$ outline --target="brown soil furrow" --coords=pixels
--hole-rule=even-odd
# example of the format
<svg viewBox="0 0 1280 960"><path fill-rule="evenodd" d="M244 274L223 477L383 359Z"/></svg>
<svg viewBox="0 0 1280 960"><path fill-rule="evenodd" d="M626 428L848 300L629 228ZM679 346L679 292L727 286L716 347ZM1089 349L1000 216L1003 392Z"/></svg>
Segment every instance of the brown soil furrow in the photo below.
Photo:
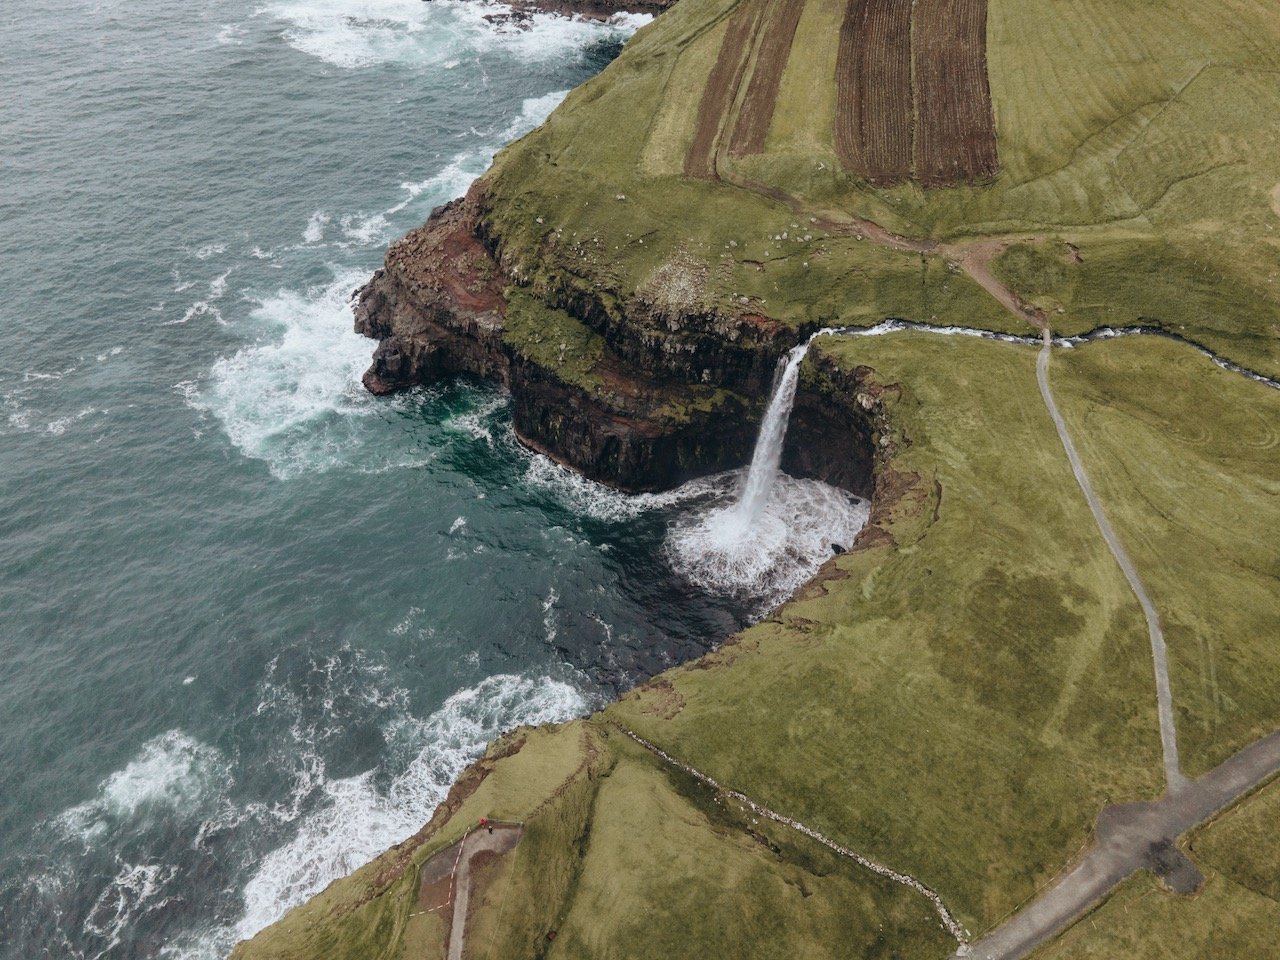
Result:
<svg viewBox="0 0 1280 960"><path fill-rule="evenodd" d="M992 178L999 169L994 115L988 78L986 52L987 0L917 0L914 28L915 93L917 117L914 148L915 178L925 187L980 182Z"/></svg>
<svg viewBox="0 0 1280 960"><path fill-rule="evenodd" d="M748 60L758 5L748 0L743 0L732 14L724 41L718 53L716 62L709 75L698 110L696 130L684 161L684 174L690 178L716 180L715 159L722 126L732 106Z"/></svg>
<svg viewBox="0 0 1280 960"><path fill-rule="evenodd" d="M861 134L862 124L861 117L862 103L859 70L861 38L865 30L865 11L869 0L849 0L842 24L836 67L836 108L834 133L834 143L837 154L847 170L859 174L865 170L865 156Z"/></svg>
<svg viewBox="0 0 1280 960"><path fill-rule="evenodd" d="M729 151L732 156L742 156L762 153L773 116L778 92L804 5L800 0L774 0L763 17L761 28L763 34L756 61L756 66L749 81L745 99L732 135Z"/></svg>
<svg viewBox="0 0 1280 960"><path fill-rule="evenodd" d="M911 56L912 0L850 0L842 27L837 63L837 106L835 140L837 152L847 169L880 186L909 180L912 170L912 60Z"/></svg>

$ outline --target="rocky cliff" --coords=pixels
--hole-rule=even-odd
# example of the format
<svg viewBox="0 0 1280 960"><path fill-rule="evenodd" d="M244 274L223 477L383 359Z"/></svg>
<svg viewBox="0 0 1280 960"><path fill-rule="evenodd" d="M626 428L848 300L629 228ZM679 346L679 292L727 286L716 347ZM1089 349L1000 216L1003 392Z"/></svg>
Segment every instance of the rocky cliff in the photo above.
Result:
<svg viewBox="0 0 1280 960"><path fill-rule="evenodd" d="M464 197L434 211L426 224L391 246L384 266L357 295L356 331L380 341L363 383L374 394L387 394L447 377L470 376L501 383L511 391L513 425L521 441L596 480L629 490L665 489L704 473L740 466L749 460L759 417L779 358L803 334L748 309L731 315L699 307L705 268L692 258L673 257L636 291L584 286L556 277L534 293L492 229L488 190L482 181ZM810 377L798 396L785 464L797 475L818 477L864 494L871 484L870 429L847 392L822 388Z"/></svg>

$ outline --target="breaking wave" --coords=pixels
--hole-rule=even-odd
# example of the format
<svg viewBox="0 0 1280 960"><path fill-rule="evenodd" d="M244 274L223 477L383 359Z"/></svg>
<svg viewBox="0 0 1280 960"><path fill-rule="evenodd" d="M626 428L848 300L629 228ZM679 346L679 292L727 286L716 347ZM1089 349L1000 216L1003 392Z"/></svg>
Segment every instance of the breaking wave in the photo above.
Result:
<svg viewBox="0 0 1280 960"><path fill-rule="evenodd" d="M559 62L594 40L624 38L652 19L649 15L620 14L607 21L586 20L540 13L511 19L512 9L501 4L479 4L460 0L327 0L288 0L268 4L260 11L286 24L281 37L294 49L338 68L354 69L390 63L413 68L450 68L462 60L484 54L496 54L534 62Z"/></svg>
<svg viewBox="0 0 1280 960"><path fill-rule="evenodd" d="M272 474L282 480L343 467L370 472L424 465L433 455L390 431L371 431L370 422L381 422L408 401L376 402L359 382L373 351L373 342L353 332L350 295L370 277L364 268L335 268L332 281L301 290L283 289L258 299L248 318L259 339L215 363L206 386L190 395L191 406L216 415L232 443L246 456L266 462ZM432 206L460 194L483 172L497 148L540 123L566 95L560 91L524 100L520 114L492 141L455 155L440 172L420 182L400 184L407 197L381 214L344 216L337 222L347 247L383 243L392 230L392 217L419 201ZM319 209L309 218L302 240L309 247L323 243L334 217ZM181 320L209 311L221 322L222 316L206 304L197 304Z"/></svg>
<svg viewBox="0 0 1280 960"><path fill-rule="evenodd" d="M24 869L23 889L17 896L40 926L19 931L15 947L60 940L68 957L103 958L142 948L134 933L143 917L160 932L155 953L193 960L224 958L236 941L251 936L340 877L346 875L425 825L463 769L502 731L521 725L564 721L589 711L589 698L570 683L545 676L499 674L456 692L426 717L414 716L407 691L391 682L387 668L346 647L331 656L290 653L270 662L247 726L267 739L267 752L242 766L237 753L228 754L176 728L150 740L121 768L104 779L90 799L67 809L39 828L38 853ZM343 740L354 728L374 730L381 745L372 767L354 775L331 771L332 758L344 756ZM211 872L228 884L219 902L192 904L183 899L194 875ZM261 780L263 767L283 775L287 789L271 788ZM73 948L67 934L73 930L88 949ZM205 918L195 930L192 913Z"/></svg>
<svg viewBox="0 0 1280 960"><path fill-rule="evenodd" d="M147 741L127 765L103 780L94 798L65 811L54 820L57 830L67 837L89 838L123 821L154 815L157 811L199 808L220 789L228 774L228 763L219 751L197 741L176 728Z"/></svg>
<svg viewBox="0 0 1280 960"><path fill-rule="evenodd" d="M588 711L588 699L571 684L545 677L497 675L456 693L424 720L408 714L403 690L383 693L382 707L393 706L382 726L388 754L380 766L350 777L329 778L315 742L333 731L318 730L303 720L293 726L300 738L293 800L275 813L278 819L296 824L290 838L256 861L242 890L240 916L174 945L167 953L190 960L223 956L236 941L248 938L324 888L329 883L351 872L425 825L464 768L484 751L486 744L503 731L520 725L565 721Z"/></svg>
<svg viewBox="0 0 1280 960"><path fill-rule="evenodd" d="M421 451L378 450L367 443L359 421L380 411L359 382L371 354L370 342L353 331L349 299L353 290L368 278L363 270L338 270L331 282L302 291L282 290L260 301L250 316L263 332L260 340L213 364L209 385L194 398L194 405L217 416L232 443L246 456L265 461L274 476L283 479L353 464L357 454L366 470L425 463Z"/></svg>

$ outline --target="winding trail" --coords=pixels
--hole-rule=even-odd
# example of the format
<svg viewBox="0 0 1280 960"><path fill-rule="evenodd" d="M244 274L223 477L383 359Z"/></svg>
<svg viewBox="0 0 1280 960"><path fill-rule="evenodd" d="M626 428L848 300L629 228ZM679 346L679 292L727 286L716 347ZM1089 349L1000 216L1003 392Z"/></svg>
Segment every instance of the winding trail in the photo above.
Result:
<svg viewBox="0 0 1280 960"><path fill-rule="evenodd" d="M1152 870L1174 893L1195 893L1203 882L1199 870L1178 847L1178 838L1219 814L1280 773L1280 730L1260 739L1195 781L1185 777L1180 765L1165 642L1159 615L1138 573L1110 523L1090 481L1054 397L1048 376L1053 347L1069 348L1080 342L1123 335L1169 335L1145 328L1100 331L1087 338L1055 339L1047 325L1042 326L1036 372L1039 389L1079 486L1108 547L1144 611L1152 652L1167 792L1158 801L1106 806L1097 817L1094 843L1046 889L1007 920L972 944L961 944L953 960L1019 960L1046 943L1107 897L1115 888L1140 870ZM1034 339L971 329L890 322L877 328L831 331L859 335L879 335L906 330L1023 343ZM1280 388L1280 383L1225 361L1196 344L1189 344L1222 367L1272 388Z"/></svg>
<svg viewBox="0 0 1280 960"><path fill-rule="evenodd" d="M1037 359L1036 372L1040 393L1051 417L1076 479L1086 499L1104 540L1141 605L1147 624L1155 671L1159 720L1167 791L1171 794L1181 791L1186 784L1180 765L1165 640L1158 612L1133 564L1110 523L1089 479L1051 391L1048 374L1053 341L1047 325L1043 331L1043 344Z"/></svg>

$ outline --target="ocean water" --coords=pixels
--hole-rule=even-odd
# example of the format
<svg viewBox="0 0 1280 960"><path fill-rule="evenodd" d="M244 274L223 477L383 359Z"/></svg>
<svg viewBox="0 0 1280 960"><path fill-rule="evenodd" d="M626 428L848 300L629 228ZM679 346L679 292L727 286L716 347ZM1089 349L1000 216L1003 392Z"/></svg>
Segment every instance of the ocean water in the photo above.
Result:
<svg viewBox="0 0 1280 960"><path fill-rule="evenodd" d="M659 497L624 497L589 485L516 444L501 391L451 384L378 401L358 385L374 345L352 333L348 296L379 264L385 245L467 186L501 145L539 123L571 87L603 68L643 17L602 24L538 16L529 30L502 29L483 19L496 8L456 0L212 0L51 0L0 11L0 604L0 958L218 957L318 889L419 828L463 766L504 727L576 717L637 680L703 651L760 612L741 592L704 590L674 572L664 543L679 518L732 495L732 476Z"/></svg>

